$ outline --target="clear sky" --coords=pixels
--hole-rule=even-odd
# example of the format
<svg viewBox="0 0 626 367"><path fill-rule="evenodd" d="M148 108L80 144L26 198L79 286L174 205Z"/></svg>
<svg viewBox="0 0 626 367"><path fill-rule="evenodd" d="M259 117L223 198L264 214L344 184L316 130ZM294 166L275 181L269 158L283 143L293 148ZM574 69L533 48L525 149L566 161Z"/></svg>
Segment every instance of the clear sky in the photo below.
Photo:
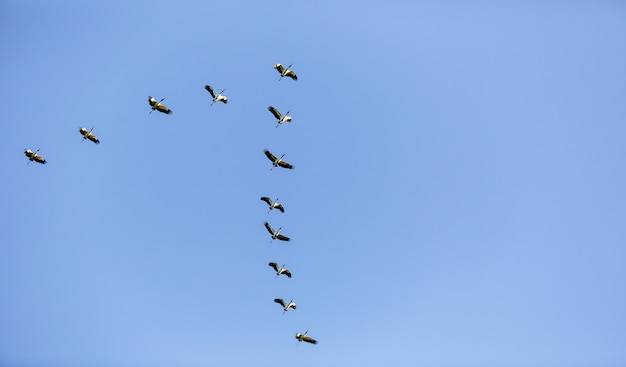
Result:
<svg viewBox="0 0 626 367"><path fill-rule="evenodd" d="M243 366L535 366L626 366L626 3L621 1L254 1L69 1L4 0L0 2L0 99L3 111L0 139L1 190L0 253L0 366L96 367ZM294 165L295 170L273 169L263 153L265 147ZM224 90L230 102L211 106L205 83ZM290 111L294 121L278 127L267 106ZM300 80L279 79L274 63L292 64ZM148 95L164 101L174 114L149 113ZM28 164L23 149L39 149L49 164ZM286 212L268 211L260 196L279 197ZM289 242L271 241L264 220L293 239ZM287 265L294 277L274 277L269 261ZM284 314L273 298L293 299L299 307ZM102 143L81 142L80 126L93 130ZM294 334L307 330L320 344L297 344Z"/></svg>

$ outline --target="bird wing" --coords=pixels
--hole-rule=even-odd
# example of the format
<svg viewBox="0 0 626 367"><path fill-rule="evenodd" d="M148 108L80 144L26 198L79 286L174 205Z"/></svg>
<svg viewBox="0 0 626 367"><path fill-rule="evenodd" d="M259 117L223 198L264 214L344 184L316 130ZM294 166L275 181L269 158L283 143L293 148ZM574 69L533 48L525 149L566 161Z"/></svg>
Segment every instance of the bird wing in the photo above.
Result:
<svg viewBox="0 0 626 367"><path fill-rule="evenodd" d="M268 197L262 197L259 199L265 202L269 205L271 206L272 204L272 202L270 198Z"/></svg>
<svg viewBox="0 0 626 367"><path fill-rule="evenodd" d="M291 278L291 276L292 276L290 271L287 269L283 269L281 272L281 274L285 274L287 277Z"/></svg>
<svg viewBox="0 0 626 367"><path fill-rule="evenodd" d="M305 335L301 337L302 341L309 342L307 343L317 344L317 341L309 336Z"/></svg>
<svg viewBox="0 0 626 367"><path fill-rule="evenodd" d="M274 235L275 231L274 230L269 224L268 222L264 222L264 225L270 234Z"/></svg>
<svg viewBox="0 0 626 367"><path fill-rule="evenodd" d="M215 98L216 96L214 89L210 86L209 85L205 85L205 89L209 92L212 97Z"/></svg>
<svg viewBox="0 0 626 367"><path fill-rule="evenodd" d="M284 206L283 208L282 204L276 204L275 208L279 210L284 213Z"/></svg>
<svg viewBox="0 0 626 367"><path fill-rule="evenodd" d="M88 132L85 128L80 128L79 131L81 134L81 135L85 136Z"/></svg>
<svg viewBox="0 0 626 367"><path fill-rule="evenodd" d="M273 262L271 262L267 265L271 267L277 272L279 271L279 267L277 263Z"/></svg>
<svg viewBox="0 0 626 367"><path fill-rule="evenodd" d="M90 140L96 144L99 144L100 142L98 138L93 134L90 134L86 137Z"/></svg>
<svg viewBox="0 0 626 367"><path fill-rule="evenodd" d="M274 68L278 70L278 72L282 75L284 71L284 66L283 68L282 64L276 64L275 63Z"/></svg>
<svg viewBox="0 0 626 367"><path fill-rule="evenodd" d="M277 298L278 299L274 299L274 302L281 304L284 307L286 307L286 303L283 299Z"/></svg>
<svg viewBox="0 0 626 367"><path fill-rule="evenodd" d="M160 104L155 108L160 112L162 112L167 114L171 114L172 112L169 108L162 104Z"/></svg>
<svg viewBox="0 0 626 367"><path fill-rule="evenodd" d="M295 311L296 309L296 303L292 302L288 305L288 309L290 307L294 309Z"/></svg>
<svg viewBox="0 0 626 367"><path fill-rule="evenodd" d="M268 109L268 111L270 111L276 119L280 120L282 117L282 113L281 115L280 111L275 108L271 106L269 106Z"/></svg>
<svg viewBox="0 0 626 367"><path fill-rule="evenodd" d="M36 155L32 158L37 162L42 164L46 164L47 163L45 159L42 157L38 155Z"/></svg>
<svg viewBox="0 0 626 367"><path fill-rule="evenodd" d="M277 157L272 154L269 150L265 149L264 152L264 153L268 158L270 160L273 162L275 162L277 159Z"/></svg>
<svg viewBox="0 0 626 367"><path fill-rule="evenodd" d="M286 74L285 72L285 76L287 76L293 79L293 80L297 80L298 79L297 76L293 70L289 70Z"/></svg>
<svg viewBox="0 0 626 367"><path fill-rule="evenodd" d="M281 240L286 241L290 241L290 238L279 233L277 236L278 239Z"/></svg>
<svg viewBox="0 0 626 367"><path fill-rule="evenodd" d="M157 103L156 99L155 99L151 96L150 95L148 101L151 106L153 106Z"/></svg>
<svg viewBox="0 0 626 367"><path fill-rule="evenodd" d="M278 162L278 165L284 168L291 169L293 169L293 165L290 164L281 160L282 161Z"/></svg>

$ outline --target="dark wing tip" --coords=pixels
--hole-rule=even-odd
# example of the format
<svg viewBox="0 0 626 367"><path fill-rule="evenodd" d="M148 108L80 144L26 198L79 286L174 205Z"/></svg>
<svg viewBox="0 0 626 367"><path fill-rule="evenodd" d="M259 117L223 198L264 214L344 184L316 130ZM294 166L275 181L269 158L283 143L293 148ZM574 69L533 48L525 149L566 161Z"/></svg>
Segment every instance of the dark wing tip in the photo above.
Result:
<svg viewBox="0 0 626 367"><path fill-rule="evenodd" d="M285 271L284 274L289 278L293 277L291 276L293 275L289 272L291 271Z"/></svg>

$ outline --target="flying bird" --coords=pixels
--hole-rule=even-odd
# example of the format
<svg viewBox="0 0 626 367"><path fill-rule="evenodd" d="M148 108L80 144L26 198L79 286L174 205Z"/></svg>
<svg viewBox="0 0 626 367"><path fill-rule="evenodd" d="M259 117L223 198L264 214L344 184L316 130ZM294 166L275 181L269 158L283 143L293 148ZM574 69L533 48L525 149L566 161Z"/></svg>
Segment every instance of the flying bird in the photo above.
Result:
<svg viewBox="0 0 626 367"><path fill-rule="evenodd" d="M284 154L279 158L272 154L269 150L265 149L264 152L268 159L273 162L273 167L269 170L271 170L275 167L279 167L278 166L289 169L294 169L293 165L283 161L282 158L283 158L285 154Z"/></svg>
<svg viewBox="0 0 626 367"><path fill-rule="evenodd" d="M285 300L279 298L275 298L277 299L274 299L274 302L278 303L283 306L283 314L289 310L289 308L294 308L292 309L296 310L296 303L294 303L292 299L289 303L285 302Z"/></svg>
<svg viewBox="0 0 626 367"><path fill-rule="evenodd" d="M205 84L205 88L210 94L213 98L211 105L211 106L216 102L222 102L225 104L229 103L228 102L228 98L221 94L225 91L223 89L220 93L216 93L214 89L210 86Z"/></svg>
<svg viewBox="0 0 626 367"><path fill-rule="evenodd" d="M268 197L262 197L259 199L265 202L269 205L269 207L268 214L271 210L276 209L277 209L283 213L284 213L284 206L283 208L282 204L278 203L278 197L277 199L273 201Z"/></svg>
<svg viewBox="0 0 626 367"><path fill-rule="evenodd" d="M268 222L264 222L265 227L272 236L272 241L271 239L270 243L274 240L276 239L284 241L290 241L290 238L285 236L280 233L281 227L277 230L275 230L270 226Z"/></svg>
<svg viewBox="0 0 626 367"><path fill-rule="evenodd" d="M83 139L81 142L85 140L86 139L88 139L96 144L99 144L100 142L96 135L92 133L93 129L93 128L89 131L87 131L87 129L83 127L82 126L79 130L79 132L83 135Z"/></svg>
<svg viewBox="0 0 626 367"><path fill-rule="evenodd" d="M154 98L150 95L148 101L153 110L150 113L155 110L167 114L172 114L172 111L167 107L161 103L165 98L163 98L159 101L158 101Z"/></svg>
<svg viewBox="0 0 626 367"><path fill-rule="evenodd" d="M284 115L277 109L269 105L268 109L278 121L277 127L286 122L290 122L292 121L292 117L288 115L290 111L289 111Z"/></svg>
<svg viewBox="0 0 626 367"><path fill-rule="evenodd" d="M298 80L297 76L294 71L289 68L293 65L290 65L286 68L284 68L282 64L278 63L273 66L280 74L280 78L279 81L284 77L289 77L293 79L294 80Z"/></svg>
<svg viewBox="0 0 626 367"><path fill-rule="evenodd" d="M282 274L284 274L289 278L291 278L291 273L288 269L284 268L284 265L280 267L279 267L277 263L273 262L270 262L268 265L274 269L276 273L276 274L275 278Z"/></svg>
<svg viewBox="0 0 626 367"><path fill-rule="evenodd" d="M309 336L307 336L308 330L303 334L297 333L294 337L298 340L298 344L303 341L306 342L313 344L317 344L317 341Z"/></svg>
<svg viewBox="0 0 626 367"><path fill-rule="evenodd" d="M30 162L34 161L38 163L44 164L48 163L47 162L42 156L38 155L39 149L38 149L34 152L33 152L29 149L25 149L24 153L29 159L29 163L28 161L27 166Z"/></svg>

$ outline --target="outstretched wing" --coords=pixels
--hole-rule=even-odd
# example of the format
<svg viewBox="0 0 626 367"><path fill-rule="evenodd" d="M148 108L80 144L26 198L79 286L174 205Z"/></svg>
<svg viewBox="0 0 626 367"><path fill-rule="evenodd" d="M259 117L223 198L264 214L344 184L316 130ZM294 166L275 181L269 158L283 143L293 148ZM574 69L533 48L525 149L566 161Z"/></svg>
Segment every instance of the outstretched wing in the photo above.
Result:
<svg viewBox="0 0 626 367"><path fill-rule="evenodd" d="M291 272L287 269L282 269L281 274L285 274L286 276L290 278L292 277Z"/></svg>
<svg viewBox="0 0 626 367"><path fill-rule="evenodd" d="M293 169L293 165L290 164L281 160L282 161L278 162L278 165L281 167L289 169Z"/></svg>
<svg viewBox="0 0 626 367"><path fill-rule="evenodd" d="M281 304L284 307L286 307L286 303L283 299L277 298L278 299L274 299L274 302Z"/></svg>
<svg viewBox="0 0 626 367"><path fill-rule="evenodd" d="M288 305L288 309L290 307L294 309L295 311L297 307L295 303L293 302L292 302Z"/></svg>
<svg viewBox="0 0 626 367"><path fill-rule="evenodd" d="M282 65L282 64L279 63L274 65L274 68L277 69L278 72L282 75L285 69L284 68Z"/></svg>
<svg viewBox="0 0 626 367"><path fill-rule="evenodd" d="M290 238L279 233L277 236L277 239L284 241L290 241Z"/></svg>
<svg viewBox="0 0 626 367"><path fill-rule="evenodd" d="M277 263L273 262L271 262L267 265L271 267L277 272L279 271L279 267Z"/></svg>
<svg viewBox="0 0 626 367"><path fill-rule="evenodd" d="M271 206L272 204L272 200L268 197L262 197L259 199L265 202L269 205Z"/></svg>
<svg viewBox="0 0 626 367"><path fill-rule="evenodd" d="M283 205L279 203L275 205L275 208L279 210L283 213L284 213L284 207L282 206Z"/></svg>
<svg viewBox="0 0 626 367"><path fill-rule="evenodd" d="M270 160L273 162L275 162L277 159L277 157L272 154L269 150L265 149L264 152L264 153L268 158Z"/></svg>
<svg viewBox="0 0 626 367"><path fill-rule="evenodd" d="M89 132L86 129L81 127L79 130L79 132L82 133L80 134L84 136Z"/></svg>
<svg viewBox="0 0 626 367"><path fill-rule="evenodd" d="M216 96L214 89L210 86L209 85L205 85L205 89L209 92L212 97L215 98Z"/></svg>
<svg viewBox="0 0 626 367"><path fill-rule="evenodd" d="M275 108L271 106L269 106L268 109L268 111L270 111L276 119L280 120L282 118L282 114Z"/></svg>
<svg viewBox="0 0 626 367"><path fill-rule="evenodd" d="M268 231L272 236L274 235L275 231L269 224L268 222L264 222L264 225Z"/></svg>
<svg viewBox="0 0 626 367"><path fill-rule="evenodd" d="M301 340L312 344L317 344L317 341L309 336L305 335L301 337Z"/></svg>
<svg viewBox="0 0 626 367"><path fill-rule="evenodd" d="M151 106L153 106L157 103L156 99L155 99L151 96L150 95L148 101Z"/></svg>
<svg viewBox="0 0 626 367"><path fill-rule="evenodd" d="M156 109L160 112L167 114L172 114L172 112L169 108L162 104L158 104L160 105L157 105Z"/></svg>
<svg viewBox="0 0 626 367"><path fill-rule="evenodd" d="M294 80L298 80L297 76L293 70L289 70L286 74L285 72L285 76L292 78Z"/></svg>
<svg viewBox="0 0 626 367"><path fill-rule="evenodd" d="M87 137L88 139L96 144L99 144L100 142L98 138L94 134L91 134L87 135Z"/></svg>

